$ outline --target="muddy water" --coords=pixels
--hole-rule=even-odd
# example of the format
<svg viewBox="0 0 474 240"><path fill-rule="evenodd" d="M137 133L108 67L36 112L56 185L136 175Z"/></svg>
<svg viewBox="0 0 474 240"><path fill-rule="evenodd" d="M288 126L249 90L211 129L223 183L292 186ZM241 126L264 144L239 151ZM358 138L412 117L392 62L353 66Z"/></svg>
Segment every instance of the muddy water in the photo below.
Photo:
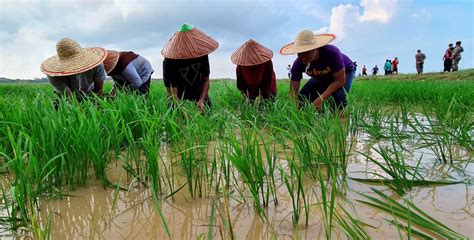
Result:
<svg viewBox="0 0 474 240"><path fill-rule="evenodd" d="M51 232L53 239L163 239L167 236L148 189L133 187L128 192L111 189L104 189L99 182L92 182L85 188L80 188L61 200L41 200L41 215L43 219L52 218ZM311 207L308 226L300 225L294 227L291 218L292 207L290 198L284 185L278 179L278 206L271 203L266 210L268 220L265 224L255 212L250 196L245 204L236 192L229 194L228 207L232 228L237 239L270 239L274 237L281 239L319 239L325 237L320 208L316 206ZM201 236L206 236L210 230L214 239L229 239L226 227L226 204L222 196L212 196L204 198L191 198L184 187L176 196L174 200L168 199L162 202L163 213L173 239L195 239ZM474 186L470 183L442 186L416 187L406 195L420 208L454 230L470 238L474 237ZM399 239L398 230L383 219L393 217L355 201L363 198L355 192L371 193L370 187L376 187L396 199L400 199L384 187L365 184L349 180L345 186L346 198L352 203L358 217L364 222L372 226L367 228L373 239ZM447 175L459 180L472 181L474 174L474 163L470 163L473 154L462 150L455 150L456 158L465 160L456 164L461 170L444 165L436 164L435 156L427 149L409 149L409 159L417 159L423 155L421 164L426 171L422 174L429 180L445 179ZM373 157L378 157L372 147L382 142L370 145L367 135L361 134L355 138L348 172L350 177L371 178L371 172L380 173L380 168L367 162L357 151L370 153ZM111 166L109 173L112 182L129 182L124 173L119 166ZM308 179L306 188L307 192L320 192L318 185ZM346 239L341 230L335 228L333 238L338 239ZM314 194L309 194L310 203L318 202ZM212 229L210 225L210 219L214 219ZM210 215L214 206L215 216ZM284 158L285 153L278 157ZM411 160L410 165L415 164Z"/></svg>
<svg viewBox="0 0 474 240"><path fill-rule="evenodd" d="M149 196L149 192L143 189L134 191L128 194L119 193L115 208L113 208L115 193L111 190L105 190L98 184L94 184L90 187L74 191L75 197L69 197L60 201L51 201L43 202L43 214L53 214L52 234L54 239L71 239L75 238L100 239L164 239L166 235L152 201ZM229 208L234 232L238 239L269 239L273 236L283 239L294 239L297 235L304 239L324 238L323 228L317 208L312 208L312 216L308 226L300 226L298 230L294 229L291 220L291 203L289 198L282 194L279 200L279 205L270 204L267 211L269 221L266 225L255 213L251 204L240 203L235 200L230 200ZM473 229L474 219L473 199L474 187L462 184L448 186L417 188L409 193L415 204L435 218L440 220L446 225L470 238L474 237ZM208 234L212 203L222 207L223 201L208 199L191 199L180 192L174 201L166 201L162 207L171 235L175 239L194 239L202 234ZM398 237L397 230L382 219L390 216L353 201L357 210L357 215L365 222L376 228L367 228L374 239L383 238L393 239ZM221 210L223 215L225 210L219 209L214 220L213 239L227 238L220 228L224 227L219 216ZM348 180L348 187L360 192L369 192L368 186ZM362 199L353 192L348 192L348 199ZM335 234L336 238L343 237L336 229Z"/></svg>

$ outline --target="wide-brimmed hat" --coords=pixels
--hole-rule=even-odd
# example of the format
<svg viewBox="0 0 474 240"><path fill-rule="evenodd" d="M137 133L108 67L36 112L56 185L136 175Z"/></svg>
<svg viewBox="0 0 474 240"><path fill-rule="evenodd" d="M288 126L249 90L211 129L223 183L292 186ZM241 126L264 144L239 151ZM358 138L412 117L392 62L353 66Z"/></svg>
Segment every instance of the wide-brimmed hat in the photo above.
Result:
<svg viewBox="0 0 474 240"><path fill-rule="evenodd" d="M120 55L121 54L117 51L113 50L107 50L107 56L103 62L105 70L107 74L111 72L115 67L119 59Z"/></svg>
<svg viewBox="0 0 474 240"><path fill-rule="evenodd" d="M195 27L187 24L184 24L169 40L161 52L165 58L176 59L186 59L195 58L210 54L218 48L219 44L213 39Z"/></svg>
<svg viewBox="0 0 474 240"><path fill-rule="evenodd" d="M326 45L335 39L337 37L333 34L316 34L309 30L303 30L296 35L295 41L284 46L280 50L280 54L285 55L290 55L304 52L319 48Z"/></svg>
<svg viewBox="0 0 474 240"><path fill-rule="evenodd" d="M268 61L272 59L273 55L273 52L252 39L250 39L237 49L231 56L231 60L234 64L244 66L251 66L261 64Z"/></svg>
<svg viewBox="0 0 474 240"><path fill-rule="evenodd" d="M91 69L97 66L103 62L107 55L107 51L103 48L98 47L90 48L83 48L75 41L69 38L60 39L56 45L57 55L51 57L45 60L41 65L41 71L50 76L66 76L81 73Z"/></svg>

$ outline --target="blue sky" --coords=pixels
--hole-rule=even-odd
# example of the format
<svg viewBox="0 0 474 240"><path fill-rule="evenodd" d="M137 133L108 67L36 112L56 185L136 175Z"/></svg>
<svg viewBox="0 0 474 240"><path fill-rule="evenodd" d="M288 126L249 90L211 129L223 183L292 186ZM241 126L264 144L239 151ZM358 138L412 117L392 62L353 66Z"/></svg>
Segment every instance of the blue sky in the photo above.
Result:
<svg viewBox="0 0 474 240"><path fill-rule="evenodd" d="M211 78L235 78L235 67L230 60L232 52L251 37L274 51L274 68L278 78L286 77L286 65L293 62L294 56L282 56L278 54L279 48L294 39L297 32L307 29L323 33L333 33L337 35L334 44L359 65L358 72L364 64L370 69L376 64L383 65L385 59L397 56L400 61L400 73L415 73L414 55L419 48L426 54L425 71L442 71L442 55L449 43L461 40L465 49L460 65L461 69L474 68L474 25L473 21L474 1L468 0L439 1L435 0L323 0L272 0L176 0L172 1L126 0L40 1L0 0L0 77L27 79L45 76L38 69L43 60L55 54L55 43L64 36L75 39L84 47L98 46L119 50L132 50L150 60L155 70L154 78L162 78L162 62L161 49L177 29L185 22L192 24L217 40L221 46L210 55Z"/></svg>

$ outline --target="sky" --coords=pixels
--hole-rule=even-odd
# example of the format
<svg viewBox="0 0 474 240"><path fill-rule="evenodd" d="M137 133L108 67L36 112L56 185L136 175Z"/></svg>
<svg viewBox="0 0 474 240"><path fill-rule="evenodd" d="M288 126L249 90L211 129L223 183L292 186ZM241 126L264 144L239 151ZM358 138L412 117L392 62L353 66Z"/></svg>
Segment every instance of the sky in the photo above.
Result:
<svg viewBox="0 0 474 240"><path fill-rule="evenodd" d="M399 57L399 73L412 73L416 72L414 56L418 48L426 54L425 72L442 71L443 65L442 57L448 44L461 40L464 48L460 69L474 68L474 18L474 1L470 0L201 0L31 0L0 0L0 77L19 79L29 79L46 77L40 70L40 64L46 59L56 54L55 43L63 37L69 37L79 42L82 47L101 47L122 51L134 51L150 61L155 71L152 78L162 78L162 48L184 22L193 25L219 42L219 48L209 55L212 78L235 78L235 65L229 60L233 52L247 40L252 39L273 50L274 69L278 79L287 77L286 66L294 61L297 56L281 56L278 51L282 46L293 41L299 31L307 29L320 33L334 33L337 37L333 44L358 64L357 74L365 64L370 71L374 65L383 66L385 60Z"/></svg>

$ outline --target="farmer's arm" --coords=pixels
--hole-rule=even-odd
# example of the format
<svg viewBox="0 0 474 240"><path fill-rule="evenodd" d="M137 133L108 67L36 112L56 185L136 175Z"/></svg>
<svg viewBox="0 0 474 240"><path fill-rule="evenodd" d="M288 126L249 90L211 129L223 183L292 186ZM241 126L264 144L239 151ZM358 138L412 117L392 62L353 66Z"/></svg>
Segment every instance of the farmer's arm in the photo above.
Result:
<svg viewBox="0 0 474 240"><path fill-rule="evenodd" d="M209 77L210 75L210 68L208 55L203 56L201 62L202 64L200 70L201 77L202 81L201 91L199 99L197 103L198 110L202 112L204 109L204 103L208 96L208 93L210 85Z"/></svg>
<svg viewBox="0 0 474 240"><path fill-rule="evenodd" d="M297 99L300 85L300 81L292 81L294 80L290 81L290 92L289 94L291 99L296 101Z"/></svg>
<svg viewBox="0 0 474 240"><path fill-rule="evenodd" d="M59 77L55 77L47 76L48 79L51 85L55 88L55 92L60 96L68 96L68 97L72 95L72 93L70 89L67 85L66 82Z"/></svg>
<svg viewBox="0 0 474 240"><path fill-rule="evenodd" d="M242 73L242 69L241 66L237 66L236 71L236 75L237 79L236 82L238 90L240 91L243 96L247 99L249 98L247 89L245 84L245 80Z"/></svg>
<svg viewBox="0 0 474 240"><path fill-rule="evenodd" d="M328 87L320 96L320 97L314 100L312 104L316 107L320 107L322 104L323 100L327 99L330 96L337 90L344 86L345 82L346 84L345 68L343 68L337 72L333 73L334 81Z"/></svg>
<svg viewBox="0 0 474 240"><path fill-rule="evenodd" d="M208 93L210 85L209 77L203 77L202 80L203 81L200 95L199 99L197 103L197 106L200 111L204 110L204 103L208 95Z"/></svg>
<svg viewBox="0 0 474 240"><path fill-rule="evenodd" d="M263 76L262 83L261 92L260 94L265 98L269 98L272 92L272 86L274 78L273 64L270 60L269 62L267 62Z"/></svg>
<svg viewBox="0 0 474 240"><path fill-rule="evenodd" d="M129 64L124 70L122 73L122 74L129 83L128 87L131 89L138 89L142 84L143 83L141 78L137 71L137 70L133 64Z"/></svg>
<svg viewBox="0 0 474 240"><path fill-rule="evenodd" d="M103 85L104 81L94 81L94 90L93 90L97 95L101 97L102 95L103 97Z"/></svg>
<svg viewBox="0 0 474 240"><path fill-rule="evenodd" d="M94 86L93 92L94 92L99 96L103 96L103 86L106 75L105 69L103 64L101 64L97 66L93 74L93 78Z"/></svg>
<svg viewBox="0 0 474 240"><path fill-rule="evenodd" d="M168 97L172 97L174 101L175 100L177 102L179 101L177 89L176 87L166 87L167 95Z"/></svg>
<svg viewBox="0 0 474 240"><path fill-rule="evenodd" d="M166 58L164 62L163 60L163 75L164 83L166 88L167 94L168 97L173 99L174 101L179 102L179 99L177 87L178 81L177 82L176 70L173 66L171 62L168 62Z"/></svg>
<svg viewBox="0 0 474 240"><path fill-rule="evenodd" d="M296 59L293 64L291 70L291 77L289 93L291 99L295 101L299 100L298 99L298 94L300 86L300 82L303 77L302 73L303 73L306 68L306 66L297 59Z"/></svg>

